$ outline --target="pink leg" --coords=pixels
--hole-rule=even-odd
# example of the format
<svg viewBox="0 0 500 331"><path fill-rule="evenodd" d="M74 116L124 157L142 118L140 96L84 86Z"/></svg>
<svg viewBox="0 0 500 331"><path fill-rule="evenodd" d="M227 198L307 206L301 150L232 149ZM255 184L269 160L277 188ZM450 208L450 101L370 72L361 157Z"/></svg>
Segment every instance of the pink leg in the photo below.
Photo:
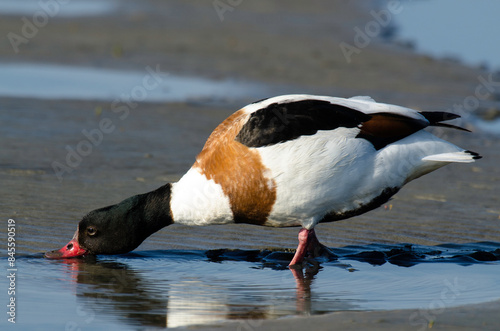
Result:
<svg viewBox="0 0 500 331"><path fill-rule="evenodd" d="M303 260L307 251L309 233L310 231L304 228L302 228L299 232L298 236L299 244L296 250L296 252L292 260L289 265L290 266L300 263L302 263Z"/></svg>
<svg viewBox="0 0 500 331"><path fill-rule="evenodd" d="M292 260L289 265L290 266L302 263L304 258L308 252L313 253L320 244L315 234L314 229L309 230L302 228L299 232L298 238L299 242L296 252Z"/></svg>

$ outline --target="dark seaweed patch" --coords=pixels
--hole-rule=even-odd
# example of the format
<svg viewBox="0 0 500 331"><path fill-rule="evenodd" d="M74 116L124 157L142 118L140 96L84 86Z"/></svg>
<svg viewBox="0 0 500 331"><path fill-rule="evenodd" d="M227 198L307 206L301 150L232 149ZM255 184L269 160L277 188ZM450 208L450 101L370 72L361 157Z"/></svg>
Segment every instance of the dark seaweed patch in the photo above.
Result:
<svg viewBox="0 0 500 331"><path fill-rule="evenodd" d="M379 266L388 263L403 267L411 267L421 263L452 263L466 266L474 264L493 262L500 260L500 243L474 243L465 245L449 244L434 247L403 244L395 246L376 244L364 246L348 246L340 248L329 248L329 253L321 255L315 259L318 263L351 260L368 263L375 266ZM276 269L282 269L288 265L294 254L294 250L273 248L273 249L252 250L224 249L210 250L205 252L206 257L213 262L218 262L226 260L255 262L260 263L265 267L270 267Z"/></svg>

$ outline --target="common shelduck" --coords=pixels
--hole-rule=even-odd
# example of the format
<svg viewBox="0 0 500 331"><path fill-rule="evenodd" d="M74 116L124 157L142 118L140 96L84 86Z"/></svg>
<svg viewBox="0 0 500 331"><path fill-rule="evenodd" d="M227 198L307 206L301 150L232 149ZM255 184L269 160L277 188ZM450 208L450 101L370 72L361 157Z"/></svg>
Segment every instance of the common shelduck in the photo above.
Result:
<svg viewBox="0 0 500 331"><path fill-rule="evenodd" d="M319 223L337 221L364 213L385 203L408 182L452 162L469 163L481 158L478 154L458 147L424 130L427 126L439 126L466 130L443 122L460 116L446 112L418 111L404 107L376 102L368 97L343 98L308 95L284 95L261 100L248 105L231 115L213 131L192 167L178 182L167 184L151 192L133 196L117 204L92 211L81 220L72 240L62 249L45 253L48 258L65 258L89 254L116 254L129 252L137 247L149 236L164 227L174 223L197 225L244 223L275 227L301 226L298 248L290 264L300 266L306 255L314 252L319 244L313 228Z"/></svg>

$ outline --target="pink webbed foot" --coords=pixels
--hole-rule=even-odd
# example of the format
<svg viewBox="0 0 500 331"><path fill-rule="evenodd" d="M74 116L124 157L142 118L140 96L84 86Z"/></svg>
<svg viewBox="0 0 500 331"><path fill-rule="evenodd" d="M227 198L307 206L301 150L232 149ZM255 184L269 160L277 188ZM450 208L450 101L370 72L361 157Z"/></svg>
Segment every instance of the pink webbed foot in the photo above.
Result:
<svg viewBox="0 0 500 331"><path fill-rule="evenodd" d="M320 243L316 236L314 229L309 230L302 228L299 232L298 238L299 242L296 252L292 260L288 266L292 268L302 267L302 264L306 256L312 257L316 257L320 255L324 252L332 256L336 256L328 250L328 248Z"/></svg>

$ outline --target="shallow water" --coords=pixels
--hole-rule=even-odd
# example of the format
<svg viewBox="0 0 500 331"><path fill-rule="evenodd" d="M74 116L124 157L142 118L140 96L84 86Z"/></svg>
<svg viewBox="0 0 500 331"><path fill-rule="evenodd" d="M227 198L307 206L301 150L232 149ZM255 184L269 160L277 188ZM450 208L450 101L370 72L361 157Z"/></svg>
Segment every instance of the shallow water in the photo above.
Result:
<svg viewBox="0 0 500 331"><path fill-rule="evenodd" d="M466 0L461 2L459 7L454 0L444 0L442 1L406 1L401 3L400 11L393 16L398 30L398 34L401 39L415 42L417 51L434 56L457 58L472 66L484 64L491 67L492 71L500 70L500 62L497 55L500 49L497 43L487 41L497 39L497 32L499 28L499 22L496 15L500 9L500 4L496 1L491 0L481 1ZM422 24L423 20L427 24Z"/></svg>
<svg viewBox="0 0 500 331"><path fill-rule="evenodd" d="M81 259L47 260L39 254L17 257L17 322L26 329L86 329L101 330L121 328L132 329L139 327L174 327L220 323L230 320L241 320L241 327L256 325L255 319L270 319L302 315L317 315L336 311L357 310L408 309L436 314L443 308L495 300L500 296L500 245L491 243L423 247L425 246L383 245L351 246L331 250L339 257L308 266L304 271L291 272L286 266L291 257L291 253L256 250L152 250L113 256L86 257ZM5 278L2 278L1 287L6 287ZM481 281L476 280L480 273Z"/></svg>
<svg viewBox="0 0 500 331"><path fill-rule="evenodd" d="M497 118L497 119L489 121L481 120L482 119L477 119L474 123L481 131L490 133L491 134L500 135L500 118Z"/></svg>
<svg viewBox="0 0 500 331"><path fill-rule="evenodd" d="M198 77L177 76L165 71L160 65L147 66L142 70L133 71L104 68L33 63L0 63L0 71L2 75L0 82L0 96L26 98L88 100L100 100L122 102L133 104L140 102L181 102L197 100L233 100L245 97L258 97L266 88L261 84L229 80L214 80Z"/></svg>
<svg viewBox="0 0 500 331"><path fill-rule="evenodd" d="M76 0L60 2L58 1L20 0L0 0L0 14L5 15L26 15L30 17L33 15L39 16L62 17L81 17L109 14L118 9L118 4L114 1L110 0L100 1L88 1Z"/></svg>

